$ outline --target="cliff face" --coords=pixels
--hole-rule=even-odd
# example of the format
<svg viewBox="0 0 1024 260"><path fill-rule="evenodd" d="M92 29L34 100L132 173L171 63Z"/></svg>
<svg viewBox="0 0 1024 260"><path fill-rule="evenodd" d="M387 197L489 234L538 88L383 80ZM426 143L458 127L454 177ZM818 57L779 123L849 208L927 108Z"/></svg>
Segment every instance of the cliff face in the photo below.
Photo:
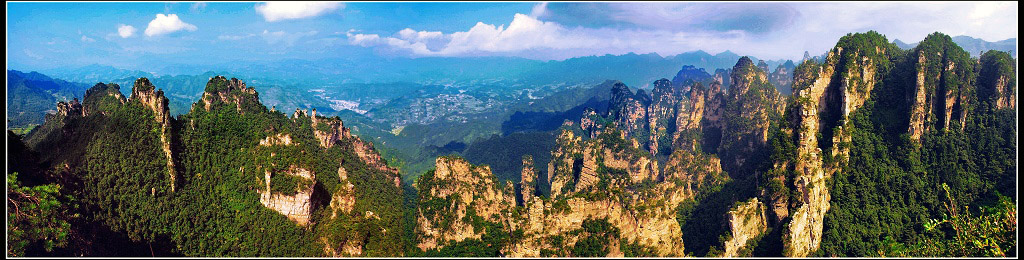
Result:
<svg viewBox="0 0 1024 260"><path fill-rule="evenodd" d="M432 174L427 174L420 178L417 184L420 189L420 207L418 211L416 231L419 235L419 248L425 250L432 249L447 241L461 241L471 238L480 238L483 231L482 221L498 223L505 228L511 228L508 212L516 203L510 184L506 188L498 185L496 177L491 173L489 167L481 167L473 166L463 159L459 158L439 157L436 161L436 168Z"/></svg>
<svg viewBox="0 0 1024 260"><path fill-rule="evenodd" d="M1012 109L1016 109L1016 64L1014 59L1008 53L995 51L989 51L982 55L979 62L978 83L978 94L980 102L988 102L996 109L1002 109L1007 108Z"/></svg>
<svg viewBox="0 0 1024 260"><path fill-rule="evenodd" d="M748 161L756 162L763 159L761 155L765 146L771 121L779 117L784 107L782 103L782 97L778 92L767 80L767 73L754 66L752 61L746 57L742 57L733 68L731 77L732 85L729 90L721 105L721 116L707 118L715 121L714 125L721 125L721 139L716 151L723 161L723 165L732 176L748 176L752 174L752 165Z"/></svg>
<svg viewBox="0 0 1024 260"><path fill-rule="evenodd" d="M658 256L683 256L682 236L674 212L677 201L690 197L685 185L677 185L675 180L683 178L683 173L673 174L670 181L657 181L657 164L634 143L627 142L616 128L602 133L596 138L584 141L574 135L572 131L564 130L558 139L559 143L548 172L553 179L551 200L544 200L537 197L529 199L524 196L526 214L520 226L524 227L526 238L510 250L509 255L524 257L538 256L542 249L560 251L559 246L548 243L549 237L564 236L568 232L579 229L584 221L590 219L605 219L620 231L622 242L633 243L654 249ZM622 256L616 240L610 243L610 256ZM571 246L579 237L567 236L563 246Z"/></svg>
<svg viewBox="0 0 1024 260"><path fill-rule="evenodd" d="M177 168L175 163L176 157L171 148L172 132L171 128L172 120L168 105L168 100L164 95L163 90L156 90L147 78L139 78L134 84L131 96L131 100L140 102L143 106L152 111L157 122L160 127L160 133L161 147L167 159L167 165L168 175L170 179L172 192L176 189L177 179Z"/></svg>
<svg viewBox="0 0 1024 260"><path fill-rule="evenodd" d="M389 179L397 187L401 187L401 181L398 169L388 166L386 162L374 148L373 144L362 139L352 134L350 129L346 127L340 118L334 117L329 118L317 115L316 109L312 109L310 113L305 110L296 109L292 116L292 121L310 120L314 136L322 148L329 149L342 142L351 144L350 148L354 151L357 156L367 165L373 167L383 173L383 177Z"/></svg>
<svg viewBox="0 0 1024 260"><path fill-rule="evenodd" d="M790 216L790 221L786 223L784 251L787 256L803 257L817 250L820 244L824 217L830 206L830 197L826 181L846 164L844 158L848 158L848 146L840 143L849 142L849 136L844 130L848 116L865 103L881 76L876 73L881 64L889 62L893 47L882 36L875 33L849 35L843 38L837 46L828 53L824 65L807 60L796 69L794 81L794 102L790 104L794 112L789 125L783 130L793 135L796 152L794 161L775 162L776 169L790 169L796 174L786 181L786 176L776 176L771 179L779 180L797 191L796 201L790 201L784 196L769 196L770 207L774 216L772 222L777 223ZM825 153L835 159L827 163L824 159Z"/></svg>
<svg viewBox="0 0 1024 260"><path fill-rule="evenodd" d="M193 105L193 110L198 105L209 111L212 105L222 103L234 105L239 113L245 113L248 108L262 107L257 93L254 88L246 86L244 82L235 78L228 79L222 76L217 76L210 79L201 100Z"/></svg>
<svg viewBox="0 0 1024 260"><path fill-rule="evenodd" d="M740 257L738 251L742 248L746 246L747 242L761 235L767 228L765 209L764 205L756 198L753 198L736 206L725 215L728 221L731 238L725 242L724 251L721 257Z"/></svg>
<svg viewBox="0 0 1024 260"><path fill-rule="evenodd" d="M653 254L660 256L684 256L682 234L676 215L676 205L692 199L712 186L721 184L728 180L715 157L691 150L676 150L664 168L634 139L625 137L625 132L613 127L594 133L593 137L577 135L585 130L573 124L565 124L557 140L557 145L547 169L552 188L550 199L536 196L536 173L532 167L532 158L525 156L523 177L517 194L511 194L510 185L499 186L487 168L471 166L459 159L441 157L437 162L437 170L420 178L418 183L421 194L417 229L422 233L419 248L428 249L446 246L441 241L452 240L457 241L480 237L479 226L467 223L474 216L482 216L479 222L499 223L510 232L521 231L524 236L501 250L506 256L521 257L538 257L544 252L569 257L568 249L584 238L583 223L590 220L605 220L621 234L615 241L608 241L609 256L624 256L620 244L632 244L651 249ZM500 211L504 205L522 205L511 212ZM452 212L451 216L436 215L443 210ZM479 212L500 213L489 217Z"/></svg>
<svg viewBox="0 0 1024 260"><path fill-rule="evenodd" d="M952 122L961 131L966 123L967 113L974 104L970 104L971 98L976 97L974 64L970 60L970 55L954 44L949 36L937 34L931 34L911 51L913 57L917 57L913 67L916 72L916 82L908 101L911 105L911 115L908 130L912 140L918 141L924 133L933 129L948 130Z"/></svg>
<svg viewBox="0 0 1024 260"><path fill-rule="evenodd" d="M315 177L312 172L306 169L293 166L289 166L288 170L277 172L266 171L264 178L265 187L260 190L260 202L265 206L284 215L289 219L301 225L309 225L314 206L312 199L314 189ZM294 194L289 195L285 193L275 192L271 186L272 179L278 175L297 177L301 180L296 185Z"/></svg>

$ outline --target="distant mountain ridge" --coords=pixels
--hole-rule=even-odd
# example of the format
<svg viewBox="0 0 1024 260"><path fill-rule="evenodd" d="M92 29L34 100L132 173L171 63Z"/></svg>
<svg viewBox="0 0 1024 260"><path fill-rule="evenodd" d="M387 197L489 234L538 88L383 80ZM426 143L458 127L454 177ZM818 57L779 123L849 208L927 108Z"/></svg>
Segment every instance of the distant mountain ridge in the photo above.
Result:
<svg viewBox="0 0 1024 260"><path fill-rule="evenodd" d="M1017 47L1016 49L1017 38L1011 38L995 42L991 42L976 38L961 35L959 36L952 37L953 42L955 43L966 51L973 57L980 57L981 54L989 50L995 50L1007 52L1012 56L1017 56ZM920 42L910 43L906 43L896 38L892 43L903 49L911 49L917 46Z"/></svg>
<svg viewBox="0 0 1024 260"><path fill-rule="evenodd" d="M145 77L152 78L162 75L196 75L210 70L245 77L255 84L311 84L334 85L352 83L388 83L407 82L420 84L463 85L485 82L503 82L532 85L567 84L594 85L612 79L643 88L659 78L676 72L684 65L690 65L710 71L729 68L741 55L728 51L712 55L703 51L694 51L668 56L662 56L654 53L642 54L630 53L619 55L587 56L557 61L542 61L513 57L437 57L403 58L353 57L344 59L255 61L242 63L232 62L206 66L194 66L175 64L162 67L147 68L148 72L96 64L75 68L61 68L41 70L45 74L75 82L94 83L102 80ZM785 62L765 60L769 66L774 67ZM761 60L751 57L756 62Z"/></svg>

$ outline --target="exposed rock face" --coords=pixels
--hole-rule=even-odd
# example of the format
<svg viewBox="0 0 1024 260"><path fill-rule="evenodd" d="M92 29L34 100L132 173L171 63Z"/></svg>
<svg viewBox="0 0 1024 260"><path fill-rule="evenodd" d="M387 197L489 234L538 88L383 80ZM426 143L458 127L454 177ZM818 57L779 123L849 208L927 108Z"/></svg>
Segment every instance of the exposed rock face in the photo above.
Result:
<svg viewBox="0 0 1024 260"><path fill-rule="evenodd" d="M963 129L968 112L973 105L969 103L969 97L974 97L976 90L973 83L974 79L974 67L970 61L970 55L957 46L948 35L932 34L927 37L916 47L910 52L918 58L913 65L917 74L916 83L908 100L911 104L910 119L908 131L912 140L918 141L924 133L934 129L949 130L951 123L955 122L959 125L956 129Z"/></svg>
<svg viewBox="0 0 1024 260"><path fill-rule="evenodd" d="M712 186L722 184L729 180L729 176L722 171L720 160L716 157L694 151L682 150L676 150L665 165L663 182L659 184L664 191L669 205L677 205L683 201L695 198L699 193Z"/></svg>
<svg viewBox="0 0 1024 260"><path fill-rule="evenodd" d="M432 174L423 175L418 183L420 190L420 205L417 218L417 233L421 235L417 247L424 250L432 249L449 240L460 241L471 238L480 238L483 231L481 226L474 226L474 218L481 218L485 221L499 223L508 228L508 210L515 206L515 199L512 190L499 187L496 177L491 174L489 167L477 167L460 158L440 157L436 161L436 168Z"/></svg>
<svg viewBox="0 0 1024 260"><path fill-rule="evenodd" d="M928 129L925 121L931 107L927 89L926 86L926 73L924 67L917 67L916 82L913 92L911 103L911 110L910 121L908 131L912 140L920 140L920 138ZM923 53L918 53L918 64L924 64L927 60Z"/></svg>
<svg viewBox="0 0 1024 260"><path fill-rule="evenodd" d="M693 85L689 90L689 98L684 99L678 104L677 111L675 118L675 130L672 134L672 140L673 148L679 149L696 150L699 145L701 140L696 137L702 131L701 126L705 111L705 103L708 96L708 91L703 85L698 83Z"/></svg>
<svg viewBox="0 0 1024 260"><path fill-rule="evenodd" d="M989 51L981 56L978 77L978 94L980 102L988 102L992 104L996 110L1005 108L1016 109L1016 65L1013 58L1008 53L995 51Z"/></svg>
<svg viewBox="0 0 1024 260"><path fill-rule="evenodd" d="M613 86L612 93L612 98L610 102L609 112L616 121L619 127L624 130L628 137L638 137L639 140L647 140L649 122L647 116L647 107L651 102L650 98L641 90L634 95L625 84L617 83Z"/></svg>
<svg viewBox="0 0 1024 260"><path fill-rule="evenodd" d="M316 138L324 148L330 148L338 141L344 138L349 138L353 137L349 129L345 127L342 121L338 117L330 118L322 118L317 116L315 108L314 110L313 108L311 117L314 134Z"/></svg>
<svg viewBox="0 0 1024 260"><path fill-rule="evenodd" d="M219 103L233 104L240 113L245 113L245 108L258 105L261 106L258 95L254 88L246 86L244 82L235 78L228 79L222 76L217 76L210 79L200 102L203 108L209 111L212 105ZM200 104L198 101L196 104Z"/></svg>
<svg viewBox="0 0 1024 260"><path fill-rule="evenodd" d="M769 75L769 81L778 89L781 94L786 95L790 95L792 91L793 76L793 72L795 68L795 64L791 60L777 66L774 72Z"/></svg>
<svg viewBox="0 0 1024 260"><path fill-rule="evenodd" d="M550 183L550 197L557 197L565 191L567 185L572 179L575 169L582 169L582 159L583 155L581 143L583 138L575 135L572 131L564 130L560 134L556 139L556 143L559 144L552 153L552 158L549 162L548 167L548 183Z"/></svg>
<svg viewBox="0 0 1024 260"><path fill-rule="evenodd" d="M757 237L765 231L767 227L764 205L756 198L752 199L737 206L727 213L726 215L731 233L731 238L725 242L724 251L722 257L738 257L738 251L745 246L748 241Z"/></svg>
<svg viewBox="0 0 1024 260"><path fill-rule="evenodd" d="M289 219L301 225L309 225L310 217L313 211L313 202L311 199L314 190L315 178L311 171L291 165L286 171L280 172L272 172L266 170L264 179L265 185L260 191L260 201L263 205L284 215ZM273 192L271 189L271 178L277 174L289 175L298 177L305 181L298 182L297 192L293 195L289 195Z"/></svg>
<svg viewBox="0 0 1024 260"><path fill-rule="evenodd" d="M292 145L292 139L290 135L281 133L275 135L269 136L261 140L259 143L260 146L266 146L283 145L287 146L288 145Z"/></svg>
<svg viewBox="0 0 1024 260"><path fill-rule="evenodd" d="M531 155L523 155L520 186L521 191L519 195L520 201L516 204L521 206L531 201L537 194L537 174L534 168L534 162Z"/></svg>
<svg viewBox="0 0 1024 260"><path fill-rule="evenodd" d="M812 251L817 249L820 239L824 215L829 206L829 200L821 154L817 138L820 131L820 116L827 109L838 109L827 104L824 100L827 91L832 84L831 80L842 51L842 47L837 47L834 51L829 53L827 60L829 63L815 67L809 66L806 70L797 72L797 76L794 82L794 93L802 102L797 105L799 130L796 134L797 142L797 159L794 166L797 173L796 179L791 181L798 187L799 194L804 195L797 198L797 207L792 209L783 209L778 207L788 204L779 200L772 203L774 213L778 222L787 216L793 217L784 236L789 236L788 242L783 246L791 252L790 256L805 256ZM788 199L783 196L782 200Z"/></svg>
<svg viewBox="0 0 1024 260"><path fill-rule="evenodd" d="M846 164L846 159L838 159L827 165L823 162L823 147L835 158L848 158L849 149L838 144L850 142L850 136L845 131L846 120L851 113L862 106L868 98L877 81L876 71L879 63L887 61L888 42L880 35L870 33L845 36L836 47L827 54L824 64L817 64L812 61L805 62L796 71L794 80L795 114L791 126L783 132L795 134L796 158L794 162L774 162L777 169L791 168L796 174L789 184L797 190L797 201L790 201L784 196L770 197L769 204L774 216L773 222L778 222L787 217L791 219L784 233L784 251L787 256L803 257L815 251L820 246L824 217L830 206L830 197L826 181ZM854 45L845 46L844 41L861 41L882 43L872 47ZM819 137L824 139L832 145L820 145Z"/></svg>
<svg viewBox="0 0 1024 260"><path fill-rule="evenodd" d="M83 98L82 105L83 105L82 112L83 116L91 115L97 113L107 114L107 112L102 109L106 104L113 105L121 105L126 104L127 100L120 91L120 85L111 83L109 84L99 83L87 90Z"/></svg>
<svg viewBox="0 0 1024 260"><path fill-rule="evenodd" d="M168 173L170 180L172 193L176 189L177 177L178 176L175 161L175 157L171 149L171 142L172 138L171 123L172 118L169 111L168 100L164 95L162 90L155 90L155 88L148 79L143 77L136 80L132 90L131 99L140 102L143 106L152 111L161 131L160 135L161 147L166 157Z"/></svg>
<svg viewBox="0 0 1024 260"><path fill-rule="evenodd" d="M371 142L367 142L352 134L350 129L346 127L340 118L336 117L327 118L317 115L314 108L310 114L300 109L296 109L292 116L292 120L310 120L313 128L313 134L322 148L328 149L334 146L340 141L344 141L351 142L353 151L364 163L384 173L384 178L390 179L396 187L401 187L401 182L398 169L388 166L386 162L376 150Z"/></svg>
<svg viewBox="0 0 1024 260"><path fill-rule="evenodd" d="M46 115L46 121L57 120L62 120L67 117L71 115L78 116L85 116L82 104L81 104L77 98L75 98L71 101L65 102L61 101L57 103L56 113Z"/></svg>
<svg viewBox="0 0 1024 260"><path fill-rule="evenodd" d="M731 80L732 68L728 69L716 69L716 70L713 76L713 82L718 82L722 87L722 88L726 89L730 88L732 83Z"/></svg>
<svg viewBox="0 0 1024 260"><path fill-rule="evenodd" d="M353 210L356 201L354 185L349 181L347 171L344 167L339 167L338 171L338 175L340 182L340 188L332 195L329 207L330 207L332 214L332 218L336 218L339 211L345 214L349 214Z"/></svg>
<svg viewBox="0 0 1024 260"><path fill-rule="evenodd" d="M676 116L679 105L683 99L679 89L673 86L671 82L666 79L661 79L654 82L654 88L652 92L653 102L648 108L647 112L649 121L648 129L650 130L648 150L656 154L659 152L659 144L669 144L673 137L672 133L676 131ZM664 147L660 149L670 149L670 147Z"/></svg>
<svg viewBox="0 0 1024 260"><path fill-rule="evenodd" d="M732 69L732 84L724 101L720 119L708 117L721 125L721 143L717 150L727 171L734 176L744 176L752 174L751 167L747 162L754 155L763 150L767 141L769 126L772 119L779 116L784 108L781 95L767 80L767 74L753 65L752 61L746 57L742 57Z"/></svg>

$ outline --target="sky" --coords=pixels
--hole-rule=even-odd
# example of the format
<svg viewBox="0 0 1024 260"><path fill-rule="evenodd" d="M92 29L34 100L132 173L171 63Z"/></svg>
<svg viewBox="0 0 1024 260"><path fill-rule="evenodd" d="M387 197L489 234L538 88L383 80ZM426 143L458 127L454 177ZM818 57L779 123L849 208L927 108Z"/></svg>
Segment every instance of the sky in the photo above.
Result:
<svg viewBox="0 0 1024 260"><path fill-rule="evenodd" d="M713 54L727 50L764 59L800 59L806 50L815 55L826 52L846 33L876 30L890 39L913 43L936 31L953 36L965 35L989 41L998 41L1017 37L1017 2L573 2L400 3L340 2L289 2L55 3L7 2L7 64L10 69L33 70L101 64L124 68L136 68L158 64L219 64L227 62L266 61L291 59L308 60L354 56L388 58L509 56L540 60L561 60L582 56L656 53L665 56L700 50Z"/></svg>

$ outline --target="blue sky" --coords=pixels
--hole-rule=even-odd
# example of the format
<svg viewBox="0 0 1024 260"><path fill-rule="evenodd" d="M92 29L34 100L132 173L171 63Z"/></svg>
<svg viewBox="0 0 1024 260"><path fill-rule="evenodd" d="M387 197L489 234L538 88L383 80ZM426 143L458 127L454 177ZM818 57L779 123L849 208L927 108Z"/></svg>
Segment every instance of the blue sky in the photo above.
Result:
<svg viewBox="0 0 1024 260"><path fill-rule="evenodd" d="M262 60L335 58L352 56L375 57L438 57L511 56L542 60L558 60L580 56L654 52L664 56L699 50L715 54L726 50L767 59L799 59L805 50L815 54L824 53L845 33L875 30L892 39L915 43L936 30L953 36L965 35L990 41L1003 40L1017 36L1017 2L920 2L886 3L835 2L819 3L662 3L556 3L534 2L500 3L303 3L178 2L174 3L7 3L7 55L9 68L27 70L102 64L125 68L139 68L156 64L192 64L197 65Z"/></svg>

